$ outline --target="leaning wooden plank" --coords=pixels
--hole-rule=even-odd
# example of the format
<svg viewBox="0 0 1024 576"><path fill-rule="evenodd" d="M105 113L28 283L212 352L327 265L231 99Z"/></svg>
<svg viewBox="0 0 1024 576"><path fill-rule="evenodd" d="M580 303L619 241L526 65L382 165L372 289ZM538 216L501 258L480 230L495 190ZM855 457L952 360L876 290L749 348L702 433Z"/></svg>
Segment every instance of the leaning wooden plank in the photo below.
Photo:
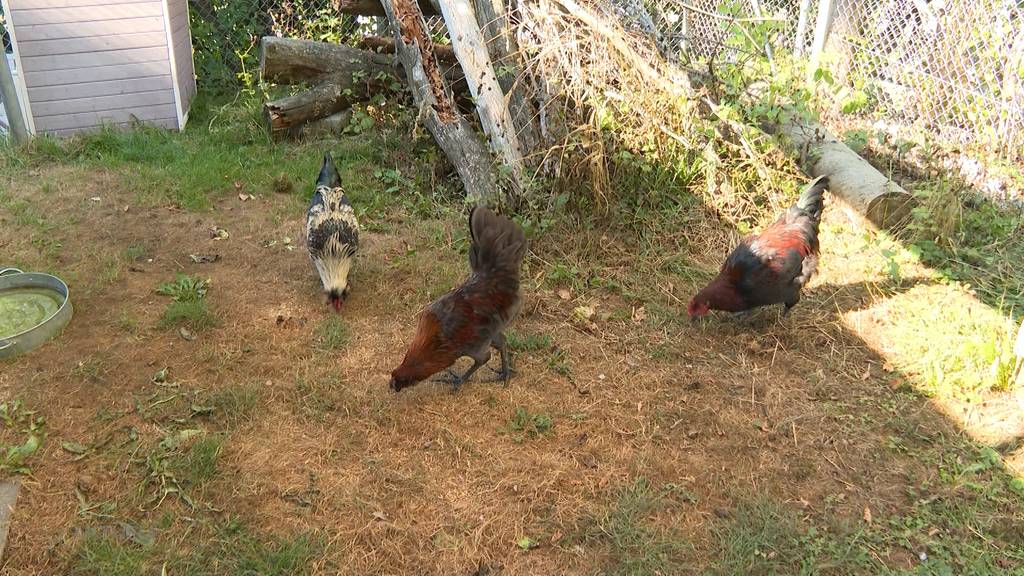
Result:
<svg viewBox="0 0 1024 576"><path fill-rule="evenodd" d="M473 0L473 4L476 20L484 36L484 40L494 66L498 81L503 91L525 161L529 166L531 155L537 163L542 154L530 154L536 152L541 139L538 110L533 104L527 89L528 77L525 73L525 64L517 42L512 33L504 0Z"/></svg>
<svg viewBox="0 0 1024 576"><path fill-rule="evenodd" d="M423 122L458 173L471 202L488 203L496 200L498 189L492 167L493 161L484 143L466 120L459 114L451 91L445 82L442 71L432 50L433 46L421 11L415 0L382 0L391 27L395 34L397 53L406 75L409 86Z"/></svg>
<svg viewBox="0 0 1024 576"><path fill-rule="evenodd" d="M913 197L897 184L885 176L837 138L825 127L812 120L792 119L774 128L794 147L810 176L814 177L825 175L830 179L830 192L841 198L852 208L880 228L894 228L905 224L915 203Z"/></svg>
<svg viewBox="0 0 1024 576"><path fill-rule="evenodd" d="M522 150L512 117L505 102L504 92L498 82L497 77L473 8L469 0L440 0L440 7L457 58L465 73L468 85L476 104L476 108L482 127L490 142L491 147L502 160L508 170L517 189L522 191L524 166Z"/></svg>

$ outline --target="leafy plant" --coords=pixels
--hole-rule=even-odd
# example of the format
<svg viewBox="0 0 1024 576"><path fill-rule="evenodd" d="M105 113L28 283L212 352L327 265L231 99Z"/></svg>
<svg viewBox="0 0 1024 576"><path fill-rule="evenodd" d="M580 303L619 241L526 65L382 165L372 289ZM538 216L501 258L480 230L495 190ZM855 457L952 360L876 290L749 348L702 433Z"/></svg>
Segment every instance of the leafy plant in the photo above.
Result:
<svg viewBox="0 0 1024 576"><path fill-rule="evenodd" d="M176 302L194 302L203 299L207 293L210 280L205 280L189 275L184 275L179 273L174 281L161 284L156 291L159 295L171 296Z"/></svg>

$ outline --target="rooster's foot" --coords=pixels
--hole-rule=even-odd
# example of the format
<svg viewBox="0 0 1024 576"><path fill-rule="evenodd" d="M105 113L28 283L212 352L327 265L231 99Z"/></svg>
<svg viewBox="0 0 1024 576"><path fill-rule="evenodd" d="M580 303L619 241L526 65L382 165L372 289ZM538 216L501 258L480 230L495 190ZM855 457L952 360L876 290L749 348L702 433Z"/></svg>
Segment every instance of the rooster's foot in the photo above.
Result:
<svg viewBox="0 0 1024 576"><path fill-rule="evenodd" d="M483 382L502 382L506 386L508 385L513 375L517 374L517 372L510 368L506 370L491 368L490 369L495 375L483 380Z"/></svg>

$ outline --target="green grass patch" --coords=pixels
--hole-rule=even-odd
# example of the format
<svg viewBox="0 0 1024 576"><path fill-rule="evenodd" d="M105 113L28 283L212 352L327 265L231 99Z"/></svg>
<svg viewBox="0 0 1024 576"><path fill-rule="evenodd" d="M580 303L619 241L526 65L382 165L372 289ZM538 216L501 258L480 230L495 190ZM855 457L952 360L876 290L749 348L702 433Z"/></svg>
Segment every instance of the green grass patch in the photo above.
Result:
<svg viewBox="0 0 1024 576"><path fill-rule="evenodd" d="M192 444L186 452L173 458L168 466L187 487L196 487L213 478L217 472L217 463L224 441L223 437L216 435L204 435Z"/></svg>
<svg viewBox="0 0 1024 576"><path fill-rule="evenodd" d="M506 335L509 348L514 351L525 352L535 352L551 350L554 346L553 341L550 335L537 333L525 334L509 330Z"/></svg>
<svg viewBox="0 0 1024 576"><path fill-rule="evenodd" d="M611 506L602 513L584 517L582 530L570 538L583 544L603 546L604 550L602 573L611 576L634 576L685 573L689 564L685 561L693 549L690 544L671 534L670 530L657 526L651 521L651 517L670 504L665 491L656 489L645 478L640 477L630 484L619 489Z"/></svg>
<svg viewBox="0 0 1024 576"><path fill-rule="evenodd" d="M149 252L144 243L140 242L133 242L126 247L123 253L123 257L126 262L139 262L149 257Z"/></svg>
<svg viewBox="0 0 1024 576"><path fill-rule="evenodd" d="M349 343L351 336L351 330L347 323L340 317L335 314L324 319L317 327L316 332L317 346L322 350L337 350L343 348Z"/></svg>
<svg viewBox="0 0 1024 576"><path fill-rule="evenodd" d="M255 533L236 520L232 519L221 526L205 527L205 523L200 523L196 529L200 532L192 540L192 545L181 545L161 536L161 531L155 531L156 537L152 542L130 536L139 530L123 530L124 524L89 527L77 547L71 562L71 574L97 576L136 576L144 574L173 574L181 576L299 576L310 574L314 563L323 553L322 539L309 534L279 535Z"/></svg>
<svg viewBox="0 0 1024 576"><path fill-rule="evenodd" d="M259 402L262 388L257 384L249 384L226 387L215 392L207 398L204 403L211 408L214 416L217 420L233 424L250 419L253 411Z"/></svg>
<svg viewBox="0 0 1024 576"><path fill-rule="evenodd" d="M550 433L554 425L554 419L548 414L543 412L533 413L522 407L517 407L512 416L501 430L503 433L507 434L517 443L521 442L528 438L533 439Z"/></svg>
<svg viewBox="0 0 1024 576"><path fill-rule="evenodd" d="M216 327L219 323L219 319L204 299L195 301L177 301L169 303L159 321L158 328L171 328L185 326L197 332Z"/></svg>
<svg viewBox="0 0 1024 576"><path fill-rule="evenodd" d="M158 323L159 328L187 327L196 332L206 330L217 326L219 321L216 315L211 309L205 298L208 291L209 281L186 275L178 274L174 281L161 284L156 291L160 295L170 296L173 300L168 305Z"/></svg>

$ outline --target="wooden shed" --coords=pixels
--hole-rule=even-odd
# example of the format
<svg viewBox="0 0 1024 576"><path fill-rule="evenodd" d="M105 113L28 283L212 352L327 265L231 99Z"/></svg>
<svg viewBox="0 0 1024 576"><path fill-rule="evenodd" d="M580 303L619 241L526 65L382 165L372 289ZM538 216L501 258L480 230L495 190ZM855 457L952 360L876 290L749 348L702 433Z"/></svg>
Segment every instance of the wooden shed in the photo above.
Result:
<svg viewBox="0 0 1024 576"><path fill-rule="evenodd" d="M0 0L7 20L16 68L19 97L29 131L39 134L65 135L99 128L105 125L122 126L135 120L172 129L182 129L187 121L189 105L196 91L187 0Z"/></svg>

